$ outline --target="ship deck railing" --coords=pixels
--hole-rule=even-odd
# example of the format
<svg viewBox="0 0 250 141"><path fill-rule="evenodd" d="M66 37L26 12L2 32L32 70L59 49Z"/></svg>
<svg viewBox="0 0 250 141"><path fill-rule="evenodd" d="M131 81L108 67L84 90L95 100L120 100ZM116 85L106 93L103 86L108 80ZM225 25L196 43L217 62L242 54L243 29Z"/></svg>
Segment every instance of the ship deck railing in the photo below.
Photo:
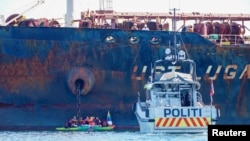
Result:
<svg viewBox="0 0 250 141"><path fill-rule="evenodd" d="M221 47L250 47L250 36L246 36L233 34L212 34L205 36L204 34L204 37L208 39L217 45Z"/></svg>

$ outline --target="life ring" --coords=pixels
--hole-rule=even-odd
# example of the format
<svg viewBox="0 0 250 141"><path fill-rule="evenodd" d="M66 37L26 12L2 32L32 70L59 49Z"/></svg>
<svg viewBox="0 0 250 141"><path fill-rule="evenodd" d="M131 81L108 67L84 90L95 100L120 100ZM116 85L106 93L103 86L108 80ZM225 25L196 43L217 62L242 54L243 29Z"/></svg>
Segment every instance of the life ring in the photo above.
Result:
<svg viewBox="0 0 250 141"><path fill-rule="evenodd" d="M67 83L70 90L73 94L78 94L80 92L81 95L85 95L89 93L93 88L95 83L95 78L93 73L90 69L83 67L75 67L70 70L67 76ZM77 91L78 90L80 91Z"/></svg>

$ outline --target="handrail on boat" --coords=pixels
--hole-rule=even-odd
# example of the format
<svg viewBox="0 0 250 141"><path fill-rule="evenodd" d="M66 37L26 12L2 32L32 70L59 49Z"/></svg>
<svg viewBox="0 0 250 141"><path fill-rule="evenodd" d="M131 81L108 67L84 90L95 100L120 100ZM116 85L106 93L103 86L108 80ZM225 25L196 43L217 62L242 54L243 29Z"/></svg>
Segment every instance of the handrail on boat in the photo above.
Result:
<svg viewBox="0 0 250 141"><path fill-rule="evenodd" d="M243 46L246 47L250 47L250 36L239 35L231 34L210 34L205 36L204 37L208 39L217 45L221 46L222 47L226 46L231 47L231 46L234 47L238 46L239 47Z"/></svg>

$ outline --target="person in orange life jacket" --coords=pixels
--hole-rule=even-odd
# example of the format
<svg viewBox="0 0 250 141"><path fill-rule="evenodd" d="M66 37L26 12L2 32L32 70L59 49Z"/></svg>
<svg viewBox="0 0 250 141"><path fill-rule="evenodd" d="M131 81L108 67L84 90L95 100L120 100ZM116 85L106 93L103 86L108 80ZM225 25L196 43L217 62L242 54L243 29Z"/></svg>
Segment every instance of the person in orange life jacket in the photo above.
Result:
<svg viewBox="0 0 250 141"><path fill-rule="evenodd" d="M95 117L93 116L89 117L87 120L88 124L92 126L95 125Z"/></svg>

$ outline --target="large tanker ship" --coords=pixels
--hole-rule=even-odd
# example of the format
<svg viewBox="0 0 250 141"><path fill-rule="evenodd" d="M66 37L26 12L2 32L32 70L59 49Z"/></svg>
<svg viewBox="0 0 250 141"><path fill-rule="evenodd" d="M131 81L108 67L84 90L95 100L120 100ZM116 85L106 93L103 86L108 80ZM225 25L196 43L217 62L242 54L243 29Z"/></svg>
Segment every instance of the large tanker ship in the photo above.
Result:
<svg viewBox="0 0 250 141"><path fill-rule="evenodd" d="M248 104L249 98L250 75L249 60L250 47L244 32L248 29L246 25L237 24L233 21L250 21L249 15L230 15L231 22L211 22L211 18L221 20L229 18L225 14L215 16L193 13L180 14L166 13L122 13L111 11L100 10L82 12L82 19L73 21L79 23L79 27L60 27L59 21L42 19L23 19L21 15L15 14L5 20L8 25L0 26L0 113L1 117L0 124L1 129L24 127L37 128L60 126L68 119L76 114L77 100L76 86L80 87L81 116L95 115L105 119L107 111L111 112L113 121L117 127L139 127L132 107L137 100L137 92L144 93L143 87L150 75L152 63L164 57L164 48L173 45L175 40L179 43L179 47L187 51L189 57L195 61L197 66L197 74L201 87L204 102L208 103L211 79L213 80L215 93L212 101L221 109L221 117L217 124L249 124L250 105ZM170 18L174 20L177 18L182 20L197 19L202 17L202 21L194 23L192 27L183 25L182 31L169 31L169 24L161 24L162 19ZM111 23L96 24L96 21L107 21ZM149 27L148 31L141 30L145 24ZM130 29L137 24L138 30ZM192 32L186 31L192 28ZM177 32L177 36L172 35ZM118 18L123 20L119 22Z"/></svg>

